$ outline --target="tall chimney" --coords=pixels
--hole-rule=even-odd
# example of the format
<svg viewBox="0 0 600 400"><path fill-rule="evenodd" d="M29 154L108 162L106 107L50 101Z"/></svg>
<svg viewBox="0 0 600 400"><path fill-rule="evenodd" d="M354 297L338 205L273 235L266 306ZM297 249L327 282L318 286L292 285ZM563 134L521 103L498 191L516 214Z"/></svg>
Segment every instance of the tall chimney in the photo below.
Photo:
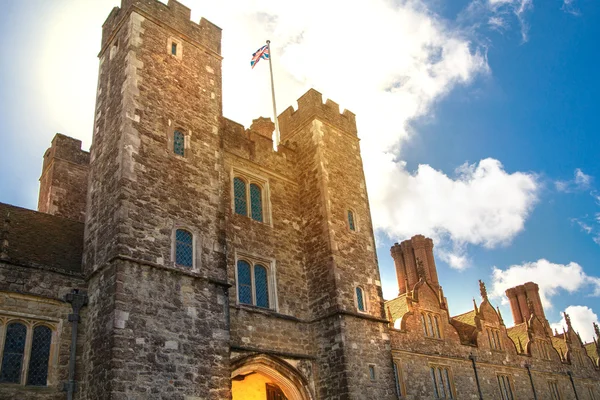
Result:
<svg viewBox="0 0 600 400"><path fill-rule="evenodd" d="M394 245L391 249L391 254L394 260L397 275L399 290L399 296L413 289L414 285L422 278L436 288L439 287L438 277L433 254L433 241L421 235L416 235L410 239Z"/></svg>
<svg viewBox="0 0 600 400"><path fill-rule="evenodd" d="M524 321L519 305L517 297L516 288L509 288L505 293L509 300L512 314L515 325L523 323Z"/></svg>

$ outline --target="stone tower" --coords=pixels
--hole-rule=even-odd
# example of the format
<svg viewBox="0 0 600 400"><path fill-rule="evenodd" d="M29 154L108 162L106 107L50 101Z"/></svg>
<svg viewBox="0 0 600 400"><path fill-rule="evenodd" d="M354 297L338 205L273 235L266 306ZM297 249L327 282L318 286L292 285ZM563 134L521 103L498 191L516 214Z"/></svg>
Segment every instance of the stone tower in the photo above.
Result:
<svg viewBox="0 0 600 400"><path fill-rule="evenodd" d="M221 84L220 28L203 19L197 24L190 21L190 9L173 0L166 5L154 0L122 0L121 7L114 7L103 26L94 131L91 155L84 246L84 270L89 283L87 338L84 357L88 366L84 396L89 399L123 398L224 399L230 397L229 330L222 199L223 177L219 130L222 115ZM174 259L175 235L181 228L193 236L190 252L190 267L181 267Z"/></svg>
<svg viewBox="0 0 600 400"><path fill-rule="evenodd" d="M282 141L297 150L297 180L299 188L299 209L301 214L308 299L315 339L315 350L318 373L316 384L318 399L395 399L389 338L384 311L381 285L375 250L374 238L354 114L348 111L340 114L339 106L332 101L323 102L321 94L314 90L310 90L298 100L298 109L287 108L279 117Z"/></svg>

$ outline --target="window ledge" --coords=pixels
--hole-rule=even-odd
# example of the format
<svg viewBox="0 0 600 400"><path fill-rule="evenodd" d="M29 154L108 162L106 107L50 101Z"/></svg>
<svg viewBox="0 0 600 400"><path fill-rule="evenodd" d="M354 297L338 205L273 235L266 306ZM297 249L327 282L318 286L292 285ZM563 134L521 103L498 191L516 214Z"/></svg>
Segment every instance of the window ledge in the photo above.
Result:
<svg viewBox="0 0 600 400"><path fill-rule="evenodd" d="M280 313L274 310L246 304L237 304L229 306L236 309L264 315L270 317L285 319L298 322L302 322L302 320L296 317Z"/></svg>

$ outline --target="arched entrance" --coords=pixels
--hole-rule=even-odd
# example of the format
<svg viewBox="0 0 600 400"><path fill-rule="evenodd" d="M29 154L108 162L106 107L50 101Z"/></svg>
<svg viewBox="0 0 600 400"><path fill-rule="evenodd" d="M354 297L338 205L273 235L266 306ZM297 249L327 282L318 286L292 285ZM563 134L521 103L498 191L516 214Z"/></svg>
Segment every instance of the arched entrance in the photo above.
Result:
<svg viewBox="0 0 600 400"><path fill-rule="evenodd" d="M284 361L277 358L265 355L255 355L244 357L234 361L231 375L232 383L232 396L233 400L312 400L307 384L306 379L294 368Z"/></svg>

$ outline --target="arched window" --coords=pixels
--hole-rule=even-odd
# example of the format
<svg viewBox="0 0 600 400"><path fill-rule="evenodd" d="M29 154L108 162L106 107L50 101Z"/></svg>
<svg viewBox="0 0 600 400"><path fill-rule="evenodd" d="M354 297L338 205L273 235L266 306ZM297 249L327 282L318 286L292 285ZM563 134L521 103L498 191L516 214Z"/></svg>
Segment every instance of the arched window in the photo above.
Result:
<svg viewBox="0 0 600 400"><path fill-rule="evenodd" d="M260 186L251 183L250 188L250 193L251 215L251 219L261 222L263 221L262 196L262 192Z"/></svg>
<svg viewBox="0 0 600 400"><path fill-rule="evenodd" d="M347 212L348 226L351 231L355 231L356 229L354 215L353 211L349 210Z"/></svg>
<svg viewBox="0 0 600 400"><path fill-rule="evenodd" d="M193 235L189 231L182 229L176 229L175 257L175 261L177 265L187 267L193 267Z"/></svg>
<svg viewBox="0 0 600 400"><path fill-rule="evenodd" d="M35 386L47 386L48 366L52 333L51 329L45 326L38 326L34 328L33 333L28 371L27 384Z"/></svg>
<svg viewBox="0 0 600 400"><path fill-rule="evenodd" d="M185 135L180 131L179 130L175 130L173 136L173 149L174 153L180 156L185 156Z"/></svg>
<svg viewBox="0 0 600 400"><path fill-rule="evenodd" d="M237 264L238 276L238 294L239 302L243 304L252 304L252 286L251 267L249 263L243 260L239 260Z"/></svg>
<svg viewBox="0 0 600 400"><path fill-rule="evenodd" d="M269 269L260 263L249 262L245 260L238 260L237 266L238 299L240 304L254 305L263 308L271 308L269 278Z"/></svg>
<svg viewBox="0 0 600 400"><path fill-rule="evenodd" d="M234 195L235 213L237 214L247 216L247 204L246 183L241 179L236 177L234 180Z"/></svg>
<svg viewBox="0 0 600 400"><path fill-rule="evenodd" d="M498 350L501 350L502 348L501 339L500 341L499 331L497 330L495 330L496 344Z"/></svg>
<svg viewBox="0 0 600 400"><path fill-rule="evenodd" d="M7 326L5 340L0 377L0 382L5 383L21 383L21 374L25 349L27 330L26 326L20 323L12 323Z"/></svg>
<svg viewBox="0 0 600 400"><path fill-rule="evenodd" d="M436 335L437 338L441 338L441 333L439 325L439 320L438 316L435 316L434 319L434 323Z"/></svg>
<svg viewBox="0 0 600 400"><path fill-rule="evenodd" d="M421 319L424 332L425 336L429 336L429 332L428 334L425 318L425 315L423 314L421 314Z"/></svg>
<svg viewBox="0 0 600 400"><path fill-rule="evenodd" d="M365 312L366 307L365 306L363 289L360 287L356 287L356 295L357 307L359 311L364 312Z"/></svg>
<svg viewBox="0 0 600 400"><path fill-rule="evenodd" d="M430 336L434 337L435 335L435 333L433 329L432 318L430 314L428 314L427 317L427 323L429 335Z"/></svg>
<svg viewBox="0 0 600 400"><path fill-rule="evenodd" d="M268 282L267 269L263 266L257 263L254 267L255 282L256 290L256 304L258 307L269 308L269 303Z"/></svg>

